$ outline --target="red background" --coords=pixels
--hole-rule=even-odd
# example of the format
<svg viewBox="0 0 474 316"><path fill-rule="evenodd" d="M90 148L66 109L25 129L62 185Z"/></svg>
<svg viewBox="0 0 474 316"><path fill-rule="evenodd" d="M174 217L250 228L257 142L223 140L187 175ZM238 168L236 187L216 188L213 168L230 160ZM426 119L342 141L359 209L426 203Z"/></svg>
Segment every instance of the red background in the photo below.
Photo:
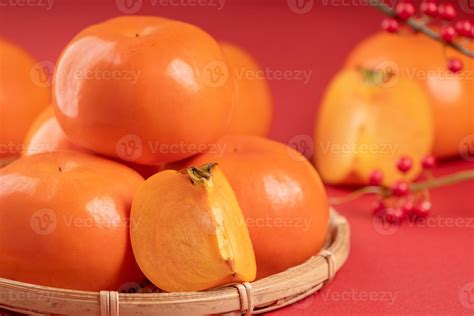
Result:
<svg viewBox="0 0 474 316"><path fill-rule="evenodd" d="M323 314L410 314L414 315L441 314L445 315L474 314L474 289L469 298L466 291L474 280L474 186L471 182L434 191L432 199L434 206L430 227L410 227L406 225L391 233L375 228L371 219L369 200L363 200L338 209L349 219L352 230L352 249L350 257L333 282L320 293L292 306L273 313L281 315L300 314L304 315ZM318 0L307 14L298 14L292 11L287 1L239 1L227 0L221 10L211 6L189 6L189 0L177 0L183 4L178 6L151 5L152 0L143 0L143 4L137 14L158 15L179 19L198 25L218 39L237 43L247 49L257 58L264 69L288 71L295 75L299 71L311 71L310 80L270 80L275 102L275 111L271 137L285 143L297 136L305 135L312 136L315 115L325 87L333 75L339 70L351 48L363 38L379 29L381 14L366 5L366 0ZM29 51L39 60L55 61L65 44L84 27L111 17L121 15L114 0L98 1L77 1L53 0L52 8L29 6L0 5L0 36L15 42ZM472 163L462 160L445 163L435 171L440 174L473 167ZM341 189L327 188L330 195L341 194ZM0 4L11 2L19 4L23 0L1 0ZM461 219L454 227L450 220Z"/></svg>

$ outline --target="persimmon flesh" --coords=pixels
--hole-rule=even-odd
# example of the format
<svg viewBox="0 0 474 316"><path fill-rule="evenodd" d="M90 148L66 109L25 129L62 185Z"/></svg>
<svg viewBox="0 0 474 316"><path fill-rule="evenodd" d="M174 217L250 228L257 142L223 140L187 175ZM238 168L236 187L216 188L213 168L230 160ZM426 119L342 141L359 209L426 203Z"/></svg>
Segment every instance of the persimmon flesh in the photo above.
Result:
<svg viewBox="0 0 474 316"><path fill-rule="evenodd" d="M385 69L389 67L395 68L401 77L411 81L420 83L423 90L426 94L433 111L434 127L433 155L442 158L448 158L464 153L470 146L462 146L463 140L469 135L474 134L474 84L471 77L474 70L474 59L468 57L445 45L431 39L420 33L391 34L386 32L378 32L361 41L352 51L347 59L345 67L353 69L359 67ZM451 73L447 66L447 60L451 58L459 59L463 64L463 70L456 74ZM465 42L466 47L474 50L474 42Z"/></svg>
<svg viewBox="0 0 474 316"><path fill-rule="evenodd" d="M214 160L223 171L236 195L250 233L257 262L257 279L281 272L291 267L302 263L317 253L323 246L327 236L329 220L329 207L326 192L319 176L315 169L304 156L289 146L262 137L239 135L228 135L219 139L215 146L223 151L212 151L193 157L185 161L175 164L175 168L204 164Z"/></svg>
<svg viewBox="0 0 474 316"><path fill-rule="evenodd" d="M415 162L412 169L406 174L407 179L412 179L418 175L421 167L420 160L431 151L434 137L432 112L426 96L419 84L398 76L392 78L393 82L380 80L383 74L367 70L346 70L338 73L329 86L322 102L318 115L315 130L315 163L322 177L329 184L367 184L371 172L377 168L384 173L383 184L390 185L402 176L395 165L401 156L411 156Z"/></svg>
<svg viewBox="0 0 474 316"><path fill-rule="evenodd" d="M139 266L150 281L163 290L172 292L204 290L226 284L255 280L256 268L255 258L248 230L235 195L219 167L214 164L208 164L200 167L193 167L180 171L167 170L159 173L148 179L141 187L137 193L132 206L131 220L138 225L131 227L132 247Z"/></svg>

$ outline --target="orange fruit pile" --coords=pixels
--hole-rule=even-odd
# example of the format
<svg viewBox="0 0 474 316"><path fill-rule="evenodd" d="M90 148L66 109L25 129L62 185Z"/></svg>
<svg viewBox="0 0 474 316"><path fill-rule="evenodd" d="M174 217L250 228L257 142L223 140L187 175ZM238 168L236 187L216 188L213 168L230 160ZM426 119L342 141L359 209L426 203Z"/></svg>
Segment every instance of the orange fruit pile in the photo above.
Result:
<svg viewBox="0 0 474 316"><path fill-rule="evenodd" d="M1 156L6 162L21 157L0 170L0 277L41 285L90 291L119 290L127 284L142 284L146 278L164 291L197 291L268 276L304 262L322 248L328 231L329 208L325 191L317 172L303 156L287 146L264 138L270 129L273 106L267 79L250 74L262 71L253 57L240 47L218 41L196 26L178 21L155 17L128 16L115 18L86 28L73 38L64 49L56 63L51 90L34 85L29 76L36 62L24 52L8 43L1 41L2 76L0 82L1 146L20 147ZM3 78L4 66L9 75Z"/></svg>

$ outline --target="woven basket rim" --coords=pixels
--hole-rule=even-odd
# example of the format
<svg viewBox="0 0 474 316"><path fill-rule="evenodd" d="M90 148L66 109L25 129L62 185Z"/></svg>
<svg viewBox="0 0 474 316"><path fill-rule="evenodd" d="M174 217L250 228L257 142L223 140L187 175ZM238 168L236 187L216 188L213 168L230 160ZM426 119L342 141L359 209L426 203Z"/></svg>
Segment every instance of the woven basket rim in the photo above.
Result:
<svg viewBox="0 0 474 316"><path fill-rule="evenodd" d="M107 291L95 292L63 289L31 284L0 278L0 308L22 313L38 315L55 314L118 315L172 315L221 314L235 312L251 312L255 314L271 311L293 303L306 297L321 289L344 264L349 254L350 238L350 226L344 217L331 208L330 227L326 245L322 251L305 262L282 272L250 283L252 305L247 298L242 299L242 292L236 286L232 285L200 292L160 293L120 293Z"/></svg>

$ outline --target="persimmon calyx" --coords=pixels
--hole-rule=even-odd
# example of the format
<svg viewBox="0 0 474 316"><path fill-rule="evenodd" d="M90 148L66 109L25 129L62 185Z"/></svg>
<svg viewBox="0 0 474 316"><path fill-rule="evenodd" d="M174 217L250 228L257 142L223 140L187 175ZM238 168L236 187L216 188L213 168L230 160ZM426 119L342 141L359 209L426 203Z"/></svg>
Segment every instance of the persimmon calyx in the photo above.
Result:
<svg viewBox="0 0 474 316"><path fill-rule="evenodd" d="M385 69L367 68L363 67L358 67L358 70L361 74L365 83L372 85L380 85L389 83L396 75L396 73L393 69L389 68Z"/></svg>
<svg viewBox="0 0 474 316"><path fill-rule="evenodd" d="M191 180L194 185L209 185L209 184L211 180L212 172L212 168L216 166L218 164L216 163L208 163L198 167L193 166L185 169L184 170L185 172Z"/></svg>

